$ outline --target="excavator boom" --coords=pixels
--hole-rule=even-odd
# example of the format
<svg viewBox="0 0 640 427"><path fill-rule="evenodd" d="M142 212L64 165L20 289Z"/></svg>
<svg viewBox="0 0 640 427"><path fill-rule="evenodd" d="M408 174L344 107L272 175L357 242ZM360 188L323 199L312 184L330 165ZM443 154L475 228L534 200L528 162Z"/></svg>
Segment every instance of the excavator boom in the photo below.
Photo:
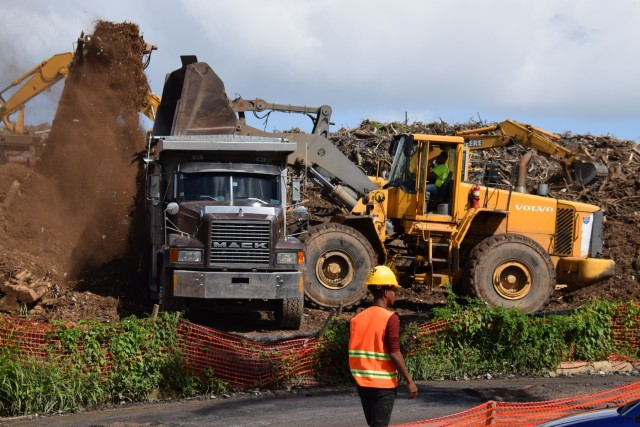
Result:
<svg viewBox="0 0 640 427"><path fill-rule="evenodd" d="M69 67L73 58L73 53L69 52L55 55L39 64L17 79L12 82L0 92L0 118L10 132L16 134L22 134L24 131L24 106L27 102L40 93L49 89L56 83L67 76L69 71ZM9 90L14 88L18 89L6 100L2 95ZM19 115L18 119L14 124L8 117L17 112Z"/></svg>
<svg viewBox="0 0 640 427"><path fill-rule="evenodd" d="M506 120L496 125L456 132L455 135L464 137L467 146L472 150L479 150L510 145L519 145L535 150L540 154L573 169L573 178L579 185L585 185L599 178L607 176L609 170L604 163L590 155L584 147L563 139L559 136L533 126L519 123L511 120Z"/></svg>
<svg viewBox="0 0 640 427"><path fill-rule="evenodd" d="M78 41L78 53L70 52L57 54L35 66L0 91L0 119L10 134L0 136L0 164L8 161L33 165L40 154L44 145L44 136L24 135L24 113L26 103L42 92L48 91L59 81L67 78L75 60L82 55L83 46L91 42L91 36L82 34ZM145 103L140 106L140 112L153 121L160 103L160 96L148 91ZM147 45L147 54L156 49L156 45ZM14 121L10 117L17 113L17 117Z"/></svg>

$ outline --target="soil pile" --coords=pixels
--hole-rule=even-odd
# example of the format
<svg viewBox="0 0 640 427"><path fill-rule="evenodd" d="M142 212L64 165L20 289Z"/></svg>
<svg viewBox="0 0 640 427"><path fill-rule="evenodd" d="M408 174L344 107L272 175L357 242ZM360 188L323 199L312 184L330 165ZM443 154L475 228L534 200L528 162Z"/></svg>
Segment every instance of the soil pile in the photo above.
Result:
<svg viewBox="0 0 640 427"><path fill-rule="evenodd" d="M131 271L130 261L137 248L131 235L137 194L135 154L144 148L145 136L137 114L150 88L141 63L146 46L136 25L98 21L92 36L78 46L43 156L35 170L12 164L1 165L0 191L6 191L14 180L20 183L20 193L2 213L3 233L1 254L3 279L9 280L21 272L28 271L32 277L47 277L50 291L33 313L61 320L74 321L84 317L102 316L117 319L120 306L117 299L124 290L119 290L120 275ZM120 270L112 277L108 277L111 269Z"/></svg>

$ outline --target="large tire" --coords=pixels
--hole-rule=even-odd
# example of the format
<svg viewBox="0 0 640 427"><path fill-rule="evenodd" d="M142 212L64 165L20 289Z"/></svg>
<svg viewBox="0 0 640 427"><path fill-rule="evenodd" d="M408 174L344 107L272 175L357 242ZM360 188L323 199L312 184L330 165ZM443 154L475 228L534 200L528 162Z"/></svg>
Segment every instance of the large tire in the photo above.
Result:
<svg viewBox="0 0 640 427"><path fill-rule="evenodd" d="M515 234L500 234L483 240L471 250L465 273L467 279L465 284L467 293L483 300L491 306L516 307L526 313L539 311L545 306L554 290L556 279L555 270L548 254L539 244L527 237Z"/></svg>
<svg viewBox="0 0 640 427"><path fill-rule="evenodd" d="M279 329L290 330L298 330L301 325L303 317L303 312L304 298L289 298L276 301L276 308L274 313L276 325Z"/></svg>
<svg viewBox="0 0 640 427"><path fill-rule="evenodd" d="M367 290L364 281L368 273L376 263L377 257L371 245L363 235L351 227L335 223L325 223L311 228L302 239L306 247L307 267L304 282L305 298L311 305L325 309L337 307L341 304L347 309L358 305L366 295Z"/></svg>

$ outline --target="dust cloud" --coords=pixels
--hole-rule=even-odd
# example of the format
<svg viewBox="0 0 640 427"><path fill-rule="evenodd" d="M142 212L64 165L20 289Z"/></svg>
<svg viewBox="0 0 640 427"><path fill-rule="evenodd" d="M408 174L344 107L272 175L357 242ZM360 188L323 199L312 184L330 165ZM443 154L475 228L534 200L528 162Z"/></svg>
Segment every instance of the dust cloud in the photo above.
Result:
<svg viewBox="0 0 640 427"><path fill-rule="evenodd" d="M140 35L137 25L129 23L120 24L98 21L91 37L84 45L80 44L64 88L50 134L48 145L37 170L52 181L58 196L43 214L57 217L59 225L64 224L58 231L62 239L68 240L71 253L59 255L67 257L65 269L71 279L77 278L113 259L122 257L130 251L130 236L137 195L136 179L138 172L136 154L145 148L145 134L140 124L138 111L150 89L141 63L146 44Z"/></svg>

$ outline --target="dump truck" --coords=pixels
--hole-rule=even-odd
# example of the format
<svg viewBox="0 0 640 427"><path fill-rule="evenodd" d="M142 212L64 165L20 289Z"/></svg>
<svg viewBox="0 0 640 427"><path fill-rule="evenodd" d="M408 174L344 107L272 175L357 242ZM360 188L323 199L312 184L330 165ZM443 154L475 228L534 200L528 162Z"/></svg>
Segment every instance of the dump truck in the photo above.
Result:
<svg viewBox="0 0 640 427"><path fill-rule="evenodd" d="M221 81L200 94L201 99L211 101L204 109L191 108L188 112L204 133L218 132L229 135L287 139L297 145L288 158L289 166L304 169L308 180L318 186L325 198L333 203L340 211L321 223L307 222L298 235L304 244L306 267L303 273L305 298L312 306L324 308L357 306L367 294L363 279L375 264L387 264L397 272L404 286L415 283L433 286L450 286L458 293L480 298L490 305L518 308L526 312L534 312L544 307L557 284L572 290L607 279L613 275L614 261L597 257L603 248L602 233L604 214L597 206L518 191L513 183L495 179L496 171L491 163L487 165L481 180L469 172L471 150L479 148L462 136L400 134L393 142L393 160L388 177L368 176L327 139L332 109L328 106L313 107L271 103L258 99L227 99ZM312 133L274 133L251 127L246 121L246 112L264 113L271 111L294 112L312 117ZM441 153L446 153L448 174L437 197L431 197L428 187L432 162ZM197 79L204 80L215 74L207 65Z"/></svg>
<svg viewBox="0 0 640 427"><path fill-rule="evenodd" d="M278 329L299 329L303 314L303 299L304 247L298 239L287 234L286 221L288 187L292 185L288 178L287 157L296 150L296 143L280 138L231 135L228 128L211 126L210 113L222 120L232 118L233 111L215 108L221 99L227 99L222 83L206 64L196 62L194 57L183 57L183 66L167 76L145 159L147 175L146 202L145 212L147 227L146 267L150 294L163 308L178 309L186 307L201 310L273 310Z"/></svg>

